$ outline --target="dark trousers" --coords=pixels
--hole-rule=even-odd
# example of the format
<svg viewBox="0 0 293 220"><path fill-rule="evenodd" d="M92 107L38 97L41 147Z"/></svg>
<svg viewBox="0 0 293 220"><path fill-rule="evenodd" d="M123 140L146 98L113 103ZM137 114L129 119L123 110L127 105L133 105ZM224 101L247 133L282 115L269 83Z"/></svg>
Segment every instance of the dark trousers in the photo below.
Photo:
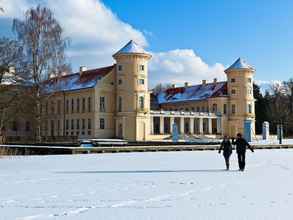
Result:
<svg viewBox="0 0 293 220"><path fill-rule="evenodd" d="M238 160L239 168L240 170L244 170L245 168L245 152L240 152L242 153L238 153Z"/></svg>
<svg viewBox="0 0 293 220"><path fill-rule="evenodd" d="M229 168L230 162L229 164L230 155L232 154L227 154L229 155L223 155L225 160L226 167L227 171Z"/></svg>

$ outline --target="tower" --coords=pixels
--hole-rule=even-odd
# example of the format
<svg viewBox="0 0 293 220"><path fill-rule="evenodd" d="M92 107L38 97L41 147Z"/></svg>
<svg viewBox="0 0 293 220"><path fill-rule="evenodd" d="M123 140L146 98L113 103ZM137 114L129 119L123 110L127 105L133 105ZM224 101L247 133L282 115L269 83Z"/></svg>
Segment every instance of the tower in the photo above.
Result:
<svg viewBox="0 0 293 220"><path fill-rule="evenodd" d="M116 118L115 116L116 137L127 139L127 140L138 141L146 140L150 130L150 118L149 114L150 110L150 96L148 90L148 62L152 56L145 52L144 49L135 42L131 40L121 49L112 56L116 61Z"/></svg>
<svg viewBox="0 0 293 220"><path fill-rule="evenodd" d="M238 58L230 67L225 70L227 77L228 94L229 98L228 100L229 112L228 119L229 135L235 136L239 132L243 134L247 137L248 133L246 132L250 132L250 137L254 130L255 124L254 98L253 93L253 77L255 70L241 58ZM248 129L249 126L252 129Z"/></svg>

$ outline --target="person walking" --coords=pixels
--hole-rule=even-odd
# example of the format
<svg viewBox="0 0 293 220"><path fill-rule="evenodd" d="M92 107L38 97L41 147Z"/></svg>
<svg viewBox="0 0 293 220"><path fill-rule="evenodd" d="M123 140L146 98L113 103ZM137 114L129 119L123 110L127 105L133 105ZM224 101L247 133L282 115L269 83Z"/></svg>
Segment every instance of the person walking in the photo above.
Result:
<svg viewBox="0 0 293 220"><path fill-rule="evenodd" d="M2 128L1 126L0 133L0 144L5 144L6 142L6 130L4 126Z"/></svg>
<svg viewBox="0 0 293 220"><path fill-rule="evenodd" d="M230 166L230 162L229 162L231 154L232 154L232 145L230 140L227 135L225 135L221 144L220 148L218 152L220 154L223 149L223 154L225 161L226 166L226 170L229 170Z"/></svg>
<svg viewBox="0 0 293 220"><path fill-rule="evenodd" d="M233 143L231 144L236 145L236 151L238 156L238 160L239 170L244 172L245 166L246 148L248 147L253 153L254 151L254 150L252 146L243 138L241 133L238 133L237 136L236 141L233 137L232 142Z"/></svg>

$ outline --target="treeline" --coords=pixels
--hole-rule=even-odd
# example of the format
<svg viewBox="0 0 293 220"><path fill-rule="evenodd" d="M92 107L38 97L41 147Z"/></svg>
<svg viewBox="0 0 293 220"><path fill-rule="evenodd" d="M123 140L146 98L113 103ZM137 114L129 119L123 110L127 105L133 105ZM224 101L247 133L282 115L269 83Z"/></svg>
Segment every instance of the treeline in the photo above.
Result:
<svg viewBox="0 0 293 220"><path fill-rule="evenodd" d="M285 136L293 136L293 79L289 79L288 81L285 81L279 84L273 84L269 90L265 91L265 95L260 91L260 87L254 83L254 96L256 100L255 104L256 124L256 133L260 134L262 131L262 123L267 120L270 124L270 132L276 134L277 125L282 123L283 127Z"/></svg>

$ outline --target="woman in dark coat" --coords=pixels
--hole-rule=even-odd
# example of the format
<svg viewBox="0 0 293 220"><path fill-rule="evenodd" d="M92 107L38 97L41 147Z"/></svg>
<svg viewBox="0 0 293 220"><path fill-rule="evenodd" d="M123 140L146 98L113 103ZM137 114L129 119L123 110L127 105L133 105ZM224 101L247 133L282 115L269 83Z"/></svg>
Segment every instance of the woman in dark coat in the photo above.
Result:
<svg viewBox="0 0 293 220"><path fill-rule="evenodd" d="M220 147L219 152L220 155L222 149L223 151L223 155L225 160L226 166L226 170L229 170L229 164L230 166L229 160L232 153L232 145L230 139L225 135Z"/></svg>

